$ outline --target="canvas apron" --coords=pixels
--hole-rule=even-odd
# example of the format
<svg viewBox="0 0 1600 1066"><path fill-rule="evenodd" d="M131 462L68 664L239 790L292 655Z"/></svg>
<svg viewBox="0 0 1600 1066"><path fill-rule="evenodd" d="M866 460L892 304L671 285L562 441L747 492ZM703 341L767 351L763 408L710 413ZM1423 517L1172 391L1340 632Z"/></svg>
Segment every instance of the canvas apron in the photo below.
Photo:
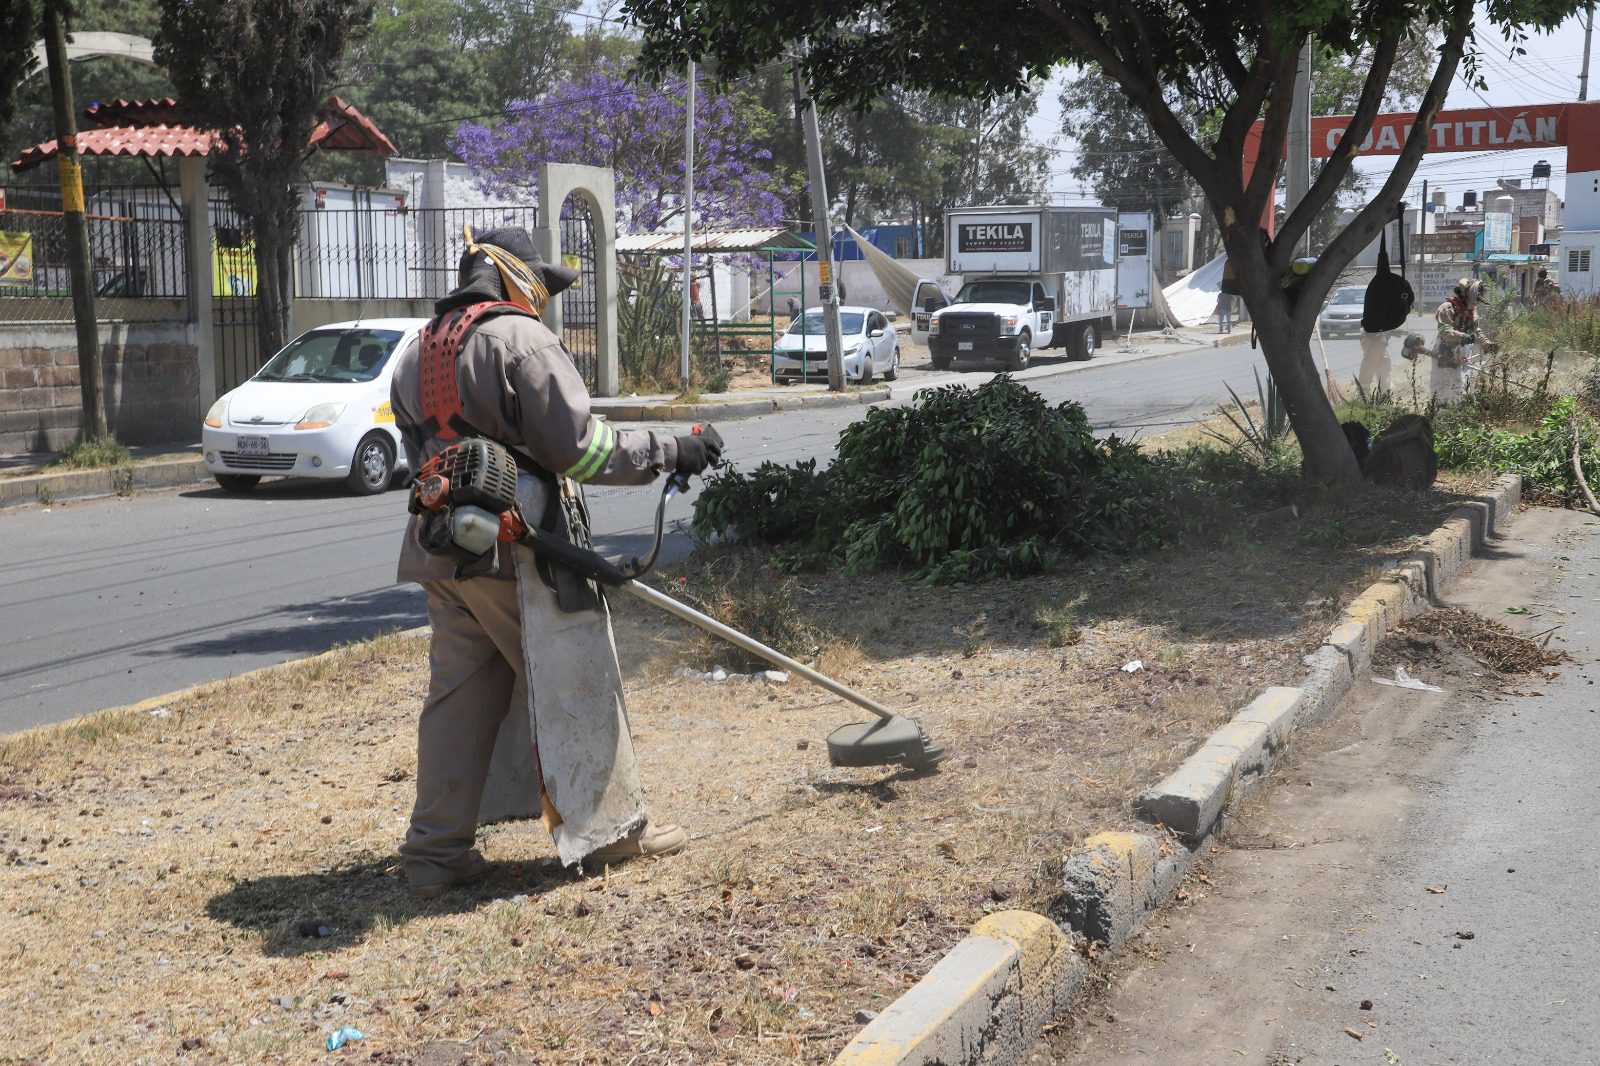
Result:
<svg viewBox="0 0 1600 1066"><path fill-rule="evenodd" d="M608 610L602 597L588 610L562 611L556 594L546 583L531 549L517 544L513 550L520 611L527 714L508 714L498 735L479 815L480 823L541 815L540 783L549 802L542 809L563 865L574 865L594 850L621 839L644 824L647 814L625 710L620 672ZM529 474L519 477L519 498L536 489ZM525 514L539 511L524 502Z"/></svg>

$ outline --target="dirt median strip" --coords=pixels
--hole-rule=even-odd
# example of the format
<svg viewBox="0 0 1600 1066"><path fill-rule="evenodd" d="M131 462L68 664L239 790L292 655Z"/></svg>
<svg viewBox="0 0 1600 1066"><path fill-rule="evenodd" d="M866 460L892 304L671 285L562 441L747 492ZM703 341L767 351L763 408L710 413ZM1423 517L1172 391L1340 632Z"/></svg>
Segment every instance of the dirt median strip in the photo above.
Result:
<svg viewBox="0 0 1600 1066"><path fill-rule="evenodd" d="M892 577L784 576L759 563L733 596L776 625L788 611L813 632L821 670L922 721L952 752L937 774L827 768L826 733L860 713L800 683L708 682L675 676L681 664L707 670L724 651L630 600L615 611L634 731L653 807L692 831L686 853L581 881L556 868L548 839L528 822L487 827L479 841L493 867L485 884L429 904L409 898L393 857L410 809L415 717L428 682L424 640L398 635L0 742L0 935L12 973L0 1003L14 1023L0 1038L0 1055L52 1062L170 1061L187 1048L194 1061L314 1061L327 1034L348 1023L365 1033L362 1052L399 1062L453 1054L559 1061L828 1062L858 1033L861 1012L887 1012L987 914L1022 909L1052 920L1062 906L1063 856L1101 829L1152 839L1151 886L1126 896L1130 908L1159 890L1187 850L1134 821L1127 800L1178 763L1255 694L1296 672L1348 600L1446 516L1452 496L1392 502L1414 532L1382 550L1316 553L1277 543L1236 543L1149 558L1089 560L1065 572L962 589L930 588ZM737 556L719 556L660 575L669 586L725 583ZM1034 973L1033 937L1020 938L1015 973Z"/></svg>
<svg viewBox="0 0 1600 1066"><path fill-rule="evenodd" d="M1097 834L1072 851L1063 864L1059 920L1074 944L1120 947L1178 884L1192 861L1217 830L1225 807L1264 779L1296 728L1310 724L1337 705L1358 675L1370 666L1374 650L1390 629L1428 609L1459 570L1518 507L1522 478L1507 474L1481 497L1462 506L1386 577L1352 600L1320 649L1305 658L1309 671L1304 688L1271 688L1215 732L1178 769L1134 800L1135 812L1158 827L1150 833L1110 832ZM978 927L922 981L863 1030L836 1059L836 1066L997 1065L1021 1062L1052 1013L1029 1029L1018 1020L1014 991L997 978ZM1006 963L1011 969L1048 968L1061 947L1051 940L1019 943ZM1086 977L1082 970L1067 972L1049 994L1070 999ZM1329 656L1342 661L1343 670L1325 668ZM1172 832L1188 842L1174 847Z"/></svg>

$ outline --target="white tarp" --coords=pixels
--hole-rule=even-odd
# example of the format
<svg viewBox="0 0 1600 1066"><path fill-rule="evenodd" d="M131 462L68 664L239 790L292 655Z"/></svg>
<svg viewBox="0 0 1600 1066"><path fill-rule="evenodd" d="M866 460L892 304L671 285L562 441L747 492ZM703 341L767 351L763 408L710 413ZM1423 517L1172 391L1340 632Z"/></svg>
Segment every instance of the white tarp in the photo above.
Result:
<svg viewBox="0 0 1600 1066"><path fill-rule="evenodd" d="M918 273L904 266L887 253L878 248L850 226L843 227L855 241L888 300L902 314L910 315L913 310L912 304L917 286L921 279Z"/></svg>
<svg viewBox="0 0 1600 1066"><path fill-rule="evenodd" d="M1213 316L1222 278L1225 256L1220 255L1161 291L1176 325L1187 327L1199 326Z"/></svg>

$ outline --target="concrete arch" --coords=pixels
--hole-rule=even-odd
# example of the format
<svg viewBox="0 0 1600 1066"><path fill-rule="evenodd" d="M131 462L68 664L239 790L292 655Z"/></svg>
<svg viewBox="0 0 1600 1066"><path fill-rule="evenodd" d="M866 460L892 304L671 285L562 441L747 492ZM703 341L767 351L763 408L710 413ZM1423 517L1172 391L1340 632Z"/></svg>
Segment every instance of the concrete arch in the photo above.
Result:
<svg viewBox="0 0 1600 1066"><path fill-rule="evenodd" d="M122 58L160 69L161 65L154 60L153 43L148 39L130 34L94 31L73 33L71 41L66 45L66 54L69 61L103 58ZM35 44L33 51L34 65L25 77L44 72L46 65L45 45L42 40Z"/></svg>
<svg viewBox="0 0 1600 1066"><path fill-rule="evenodd" d="M616 396L619 390L618 328L617 323L618 287L616 256L615 177L611 169L569 164L542 163L537 171L539 228L535 236L541 256L551 263L562 262L560 211L570 195L577 195L587 206L592 217L595 263L597 396ZM561 333L559 296L547 316L551 330Z"/></svg>

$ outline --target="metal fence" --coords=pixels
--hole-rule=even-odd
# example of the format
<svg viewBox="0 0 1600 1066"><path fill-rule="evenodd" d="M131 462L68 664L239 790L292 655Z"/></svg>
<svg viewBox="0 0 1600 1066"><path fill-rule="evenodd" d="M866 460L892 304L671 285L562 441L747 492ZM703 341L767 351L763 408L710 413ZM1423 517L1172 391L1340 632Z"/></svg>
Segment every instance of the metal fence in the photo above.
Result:
<svg viewBox="0 0 1600 1066"><path fill-rule="evenodd" d="M501 226L516 225L532 231L537 227L537 209L523 205L473 208L345 210L310 210L302 212L300 238L294 253L295 296L307 298L363 299L437 299L454 287L457 266L464 247L463 225L470 225L479 233Z"/></svg>
<svg viewBox="0 0 1600 1066"><path fill-rule="evenodd" d="M574 284L559 296L563 340L584 380L593 389L598 380L597 295L596 250L593 218L586 202L577 196L569 196L563 207L560 221L562 254L566 264L577 269L580 275Z"/></svg>
<svg viewBox="0 0 1600 1066"><path fill-rule="evenodd" d="M86 221L92 274L97 298L118 302L119 317L160 317L172 313L170 303L187 297L187 242L181 207L160 187L129 186L96 190L86 198ZM0 220L0 255L6 260L0 268L0 320L51 320L70 316L71 287L64 218L58 191L35 186L5 188ZM136 301L163 301L140 312Z"/></svg>

